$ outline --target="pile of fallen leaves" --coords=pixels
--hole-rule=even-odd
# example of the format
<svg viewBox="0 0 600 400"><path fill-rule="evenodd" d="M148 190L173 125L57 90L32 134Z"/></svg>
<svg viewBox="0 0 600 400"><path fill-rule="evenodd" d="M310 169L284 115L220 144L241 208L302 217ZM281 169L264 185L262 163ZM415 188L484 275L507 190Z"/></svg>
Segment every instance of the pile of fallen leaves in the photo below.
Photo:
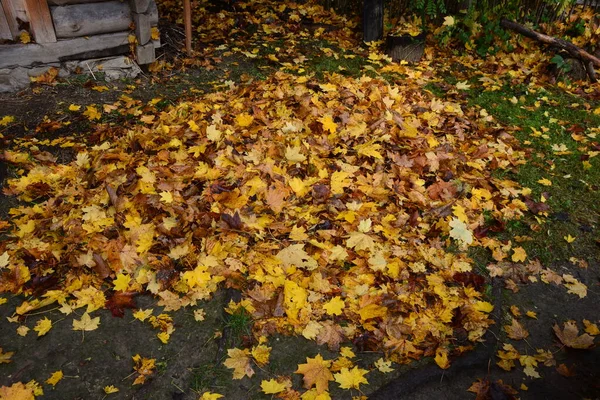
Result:
<svg viewBox="0 0 600 400"><path fill-rule="evenodd" d="M146 123L78 153L72 163L63 166L51 161L32 162L25 154L7 151L5 157L22 166L22 177L9 180L8 192L34 204L13 208L11 240L0 243L0 290L38 296L16 308L17 316L56 302L64 313L86 306L86 316L112 300L113 308L128 302L121 300L137 292L153 292L167 313L209 298L222 285L242 290L243 301L228 306L232 312L242 307L255 318L254 330L257 342L272 333L299 334L337 350L343 341L353 341L360 350L385 350L391 360L401 363L431 355L443 369L449 366L449 355L462 353L480 339L491 322L487 314L494 308L481 296L485 280L475 272L466 252L469 246L482 245L494 251L498 259L526 260L523 249L487 237L486 230L496 221L519 218L527 207L519 198L523 191L513 182L492 177L492 170L512 167L523 161L512 136L471 116L458 104L438 100L409 81L402 87L366 77L355 79L332 74L323 82L279 72L268 80L187 101L154 116L141 117ZM167 320L154 319L164 343L175 328ZM234 373L240 378L253 372L246 364Z"/></svg>

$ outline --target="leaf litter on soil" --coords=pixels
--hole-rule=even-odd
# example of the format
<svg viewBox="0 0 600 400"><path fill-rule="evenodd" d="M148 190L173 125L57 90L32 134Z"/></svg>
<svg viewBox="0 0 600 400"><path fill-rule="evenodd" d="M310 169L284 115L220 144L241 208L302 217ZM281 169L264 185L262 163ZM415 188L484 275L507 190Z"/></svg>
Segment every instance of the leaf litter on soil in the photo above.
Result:
<svg viewBox="0 0 600 400"><path fill-rule="evenodd" d="M14 208L12 238L2 244L3 269L0 290L29 295L41 281L48 282L40 298L25 302L15 310L19 316L52 303L93 311L104 306L108 292L151 292L168 313L208 298L222 285L241 290L244 296L239 305L253 315L256 338L276 333L303 335L337 351L340 344L366 334L397 363L443 351L458 354L480 339L490 323L482 283L465 285L465 275L477 274L465 252L469 245L491 245L492 239L481 242L473 233L485 224L484 212L500 220L518 218L526 208L516 183L490 177L495 168L508 168L522 162L511 135L467 120L459 104L440 101L409 82L401 89L381 80L330 75L324 83L280 72L268 80L187 101L159 114L153 126L136 126L119 137L79 152L70 165L33 164L21 177L9 180L9 193L25 198L45 198L41 202ZM461 221L461 233L455 236L451 230L452 221Z"/></svg>
<svg viewBox="0 0 600 400"><path fill-rule="evenodd" d="M195 12L200 40L218 39L185 63L211 68L230 52L254 59L276 38L288 40L285 53L269 58L283 69L260 81L193 98L160 112L152 108L126 110L146 124L101 134L104 125L98 124L98 141L90 146L78 145L75 160L65 165L37 154L34 161L24 152L5 151L4 158L22 169L19 178L9 180L5 192L31 203L12 209L10 239L0 243L0 291L35 296L16 308L15 322L31 311L57 303L64 314L83 307L88 324L81 320L75 330L93 330L100 320L89 315L103 306L119 317L125 308L135 308L134 293L154 293L166 313L154 316L151 309L137 311L135 317L160 330L159 339L166 344L176 327L167 313L209 299L220 286L241 290L243 299L226 307L231 314L242 308L253 317L253 342L244 349L229 349L226 363L239 379L269 362L268 336L277 333L302 336L337 351L343 342L352 342L360 350L385 351L386 359L377 361L387 370L390 362L406 363L429 355L442 368L448 368L452 357L471 349L493 322L488 316L494 307L484 297L486 279L479 275L467 253L469 247L484 246L498 263L487 267L492 276L503 276L509 288L535 274L544 282L570 283L572 290L582 294L581 284L569 275L559 275L530 259L523 248L486 234L531 210L530 190L493 172L524 164L528 153L520 148L510 128L495 125L485 109L468 109L457 90L470 90L466 73L454 88L438 81L430 67L445 71L449 65L427 59L427 68L388 64L378 70L404 77L394 85L382 79L324 74L323 79L286 73L303 69L300 44L292 38L320 37L336 41L341 48L357 47L350 21L312 5L274 5L269 2L254 2L234 12ZM324 395L330 380L357 391L368 379L367 370L356 367L344 348L335 364L319 355L298 366L309 396ZM541 52L528 49L526 54L500 55L482 61L465 56L457 61L478 75L487 91L499 89L498 68L518 82L528 80L529 71L540 67ZM528 376L539 376L534 367L552 357L542 350L535 356L521 355L507 344L498 356L502 368L510 370L518 359ZM263 391L284 398L293 394L289 377L263 381ZM565 330L554 330L566 346L589 346L588 338ZM152 373L154 360L135 355L139 381ZM429 80L450 94L441 100L422 88ZM386 56L370 52L368 71L380 67ZM35 391L31 383L1 390ZM100 108L86 108L90 120L101 116ZM329 48L319 48L326 56L339 56ZM37 332L52 328L49 319ZM319 360L319 369L306 367ZM166 66L157 62L155 72Z"/></svg>

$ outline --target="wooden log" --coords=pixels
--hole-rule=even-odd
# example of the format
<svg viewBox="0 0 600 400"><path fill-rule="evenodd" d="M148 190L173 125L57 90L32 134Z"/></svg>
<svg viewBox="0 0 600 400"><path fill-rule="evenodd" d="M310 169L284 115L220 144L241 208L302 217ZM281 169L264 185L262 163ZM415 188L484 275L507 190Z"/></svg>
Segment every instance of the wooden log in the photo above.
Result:
<svg viewBox="0 0 600 400"><path fill-rule="evenodd" d="M387 36L386 41L386 52L392 59L395 63L402 60L415 63L420 61L424 53L426 36L424 32L414 37L409 35L399 36Z"/></svg>
<svg viewBox="0 0 600 400"><path fill-rule="evenodd" d="M74 59L83 59L129 53L129 43L128 41L129 31L114 33L58 41L53 43L41 44L5 45L0 45L0 69L20 66L25 67L37 64L54 63Z"/></svg>
<svg viewBox="0 0 600 400"><path fill-rule="evenodd" d="M2 7L0 7L0 40L12 40L15 38L12 33L7 19L4 11Z"/></svg>
<svg viewBox="0 0 600 400"><path fill-rule="evenodd" d="M27 21L27 16L25 12L24 0L1 0L3 10L7 20L13 38L17 38L19 35L19 26L18 19L23 21Z"/></svg>
<svg viewBox="0 0 600 400"><path fill-rule="evenodd" d="M30 24L30 29L37 43L49 43L56 42L57 39L55 33L49 8L46 0L25 0L25 8Z"/></svg>
<svg viewBox="0 0 600 400"><path fill-rule="evenodd" d="M363 7L363 41L366 42L376 41L381 39L383 35L383 0L364 0Z"/></svg>
<svg viewBox="0 0 600 400"><path fill-rule="evenodd" d="M505 28L512 30L534 40L553 46L565 51L573 57L583 61L588 67L588 75L593 82L596 78L593 70L593 66L600 67L600 59L599 59L591 54L570 42L534 31L518 23L506 19L502 19L500 25Z"/></svg>
<svg viewBox="0 0 600 400"><path fill-rule="evenodd" d="M54 22L57 38L69 38L124 31L128 29L132 21L130 4L116 0L99 3L92 3L51 7L51 11ZM149 18L151 24L156 25L158 21L158 12L155 1L151 1L148 14Z"/></svg>

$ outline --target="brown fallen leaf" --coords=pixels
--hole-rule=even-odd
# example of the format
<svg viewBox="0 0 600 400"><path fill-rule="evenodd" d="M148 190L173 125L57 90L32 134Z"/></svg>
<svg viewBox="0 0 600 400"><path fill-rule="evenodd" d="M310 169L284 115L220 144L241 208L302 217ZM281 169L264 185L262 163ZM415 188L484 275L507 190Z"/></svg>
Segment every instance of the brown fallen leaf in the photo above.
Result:
<svg viewBox="0 0 600 400"><path fill-rule="evenodd" d="M564 328L562 331L556 323L553 328L556 335L563 344L568 347L576 349L588 349L594 345L594 338L586 333L579 335L579 329L574 321L568 321L564 323Z"/></svg>
<svg viewBox="0 0 600 400"><path fill-rule="evenodd" d="M521 340L526 338L529 336L529 332L523 327L519 321L512 317L512 321L511 325L505 325L504 328L505 332L507 332L508 337L514 340Z"/></svg>

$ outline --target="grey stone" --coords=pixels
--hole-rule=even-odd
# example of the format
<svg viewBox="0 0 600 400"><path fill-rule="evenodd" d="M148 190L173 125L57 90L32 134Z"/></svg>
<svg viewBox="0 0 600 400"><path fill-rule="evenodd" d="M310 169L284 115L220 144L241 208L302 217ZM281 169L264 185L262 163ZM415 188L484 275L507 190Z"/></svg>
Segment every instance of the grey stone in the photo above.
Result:
<svg viewBox="0 0 600 400"><path fill-rule="evenodd" d="M30 81L27 69L25 68L19 67L12 69L0 69L0 93L14 92L25 88L28 86Z"/></svg>

